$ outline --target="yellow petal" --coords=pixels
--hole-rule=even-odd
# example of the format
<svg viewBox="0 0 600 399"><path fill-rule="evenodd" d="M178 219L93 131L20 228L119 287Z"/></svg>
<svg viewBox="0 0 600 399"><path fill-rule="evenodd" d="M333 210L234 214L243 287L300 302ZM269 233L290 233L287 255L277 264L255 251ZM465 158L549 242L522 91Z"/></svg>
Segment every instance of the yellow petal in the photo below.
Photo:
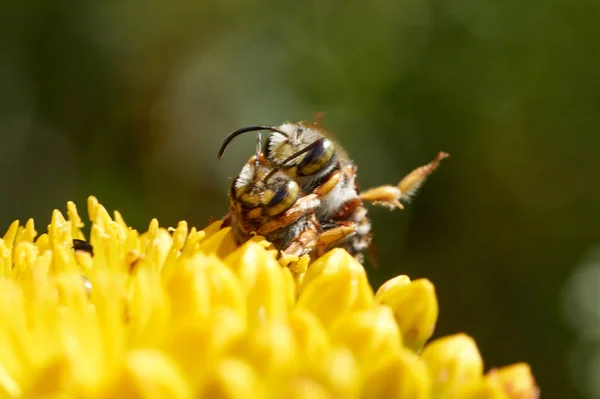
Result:
<svg viewBox="0 0 600 399"><path fill-rule="evenodd" d="M15 220L17 221L12 222L7 231L3 237L4 242L7 247L8 248L12 248L15 239L19 228L19 220Z"/></svg>
<svg viewBox="0 0 600 399"><path fill-rule="evenodd" d="M196 231L193 227L187 238L182 251L183 255L191 255L197 252L198 245L206 236L205 231Z"/></svg>
<svg viewBox="0 0 600 399"><path fill-rule="evenodd" d="M129 353L125 360L123 368L110 390L105 393L104 397L109 398L117 397L126 398L143 398L147 399L154 398L158 399L165 398L191 398L192 394L190 388L177 367L173 361L157 350L149 349L135 350Z"/></svg>
<svg viewBox="0 0 600 399"><path fill-rule="evenodd" d="M80 229L85 226L78 213L77 208L74 202L68 200L67 205L67 213L68 219L71 224L71 234L73 238L78 239L84 239L83 234Z"/></svg>
<svg viewBox="0 0 600 399"><path fill-rule="evenodd" d="M171 334L165 347L167 352L177 363L187 378L193 388L197 389L205 384L208 372L213 370L214 366L228 349L242 337L246 330L246 320L236 312L228 308L220 308L214 311L206 320L190 320L185 324L172 327Z"/></svg>
<svg viewBox="0 0 600 399"><path fill-rule="evenodd" d="M147 244L145 251L145 255L149 260L149 264L152 265L155 270L161 271L170 252L173 244L173 238L166 228L152 228L153 232L152 235L149 231L147 238L146 236Z"/></svg>
<svg viewBox="0 0 600 399"><path fill-rule="evenodd" d="M301 290L305 288L310 282L316 278L324 275L335 274L343 269L351 272L351 274L360 276L366 280L366 273L362 265L356 261L356 259L343 249L337 248L333 249L314 261L310 266L303 280Z"/></svg>
<svg viewBox="0 0 600 399"><path fill-rule="evenodd" d="M465 334L458 334L445 337L433 341L426 345L419 359L426 365L433 385L433 396L442 398L449 397L465 385L474 382L476 382L482 378L483 364L480 354L473 339Z"/></svg>
<svg viewBox="0 0 600 399"><path fill-rule="evenodd" d="M209 235L208 232L213 226L213 224L203 231L205 231L206 236L198 245L198 250L208 254L214 254L220 258L224 258L237 248L238 246L231 232L231 228L227 227L217 231Z"/></svg>
<svg viewBox="0 0 600 399"><path fill-rule="evenodd" d="M35 243L38 249L38 253L43 253L47 251L51 250L48 234L41 234L37 239Z"/></svg>
<svg viewBox="0 0 600 399"><path fill-rule="evenodd" d="M171 307L174 321L182 320L186 318L204 318L209 314L210 308L210 289L206 274L202 267L211 260L202 254L198 254L191 258L186 257L180 259L174 273L168 281L166 285L167 293L171 300Z"/></svg>
<svg viewBox="0 0 600 399"><path fill-rule="evenodd" d="M222 227L223 221L221 220L217 220L212 223L202 230L205 233L206 237L209 237L221 230L221 225Z"/></svg>
<svg viewBox="0 0 600 399"><path fill-rule="evenodd" d="M324 361L313 365L314 378L331 392L333 397L338 398L352 399L358 397L363 380L360 370L352 354L347 348L339 347L333 347L327 355Z"/></svg>
<svg viewBox="0 0 600 399"><path fill-rule="evenodd" d="M402 399L406 398L417 399L430 399L430 382L427 371L424 365L418 361L413 352L403 349L386 358L385 361L377 363L376 367L370 369L366 376L364 383L361 397L367 399L391 399L395 398Z"/></svg>
<svg viewBox="0 0 600 399"><path fill-rule="evenodd" d="M462 399L510 399L503 391L501 388L495 386L484 378L475 382L470 383L462 387L458 392L455 397Z"/></svg>
<svg viewBox="0 0 600 399"><path fill-rule="evenodd" d="M209 292L211 308L215 309L223 306L231 308L243 317L246 316L247 301L244 294L244 288L239 280L232 270L227 267L224 262L213 256L209 256L206 263L203 268L210 288Z"/></svg>
<svg viewBox="0 0 600 399"><path fill-rule="evenodd" d="M335 397L330 393L326 387L316 381L302 377L297 377L282 381L273 381L273 391L269 393L271 398L278 399L331 399Z"/></svg>
<svg viewBox="0 0 600 399"><path fill-rule="evenodd" d="M164 337L169 331L180 312L179 306L189 311L189 317L194 317L196 312L205 314L207 305L204 301L204 294L199 295L199 300L194 294L190 292L197 283L203 288L202 283L193 278L183 286L176 286L180 290L173 294L173 284L165 290L157 271L146 267L142 267L129 281L129 300L112 300L111 312L114 316L109 319L109 323L117 323L111 327L111 331L120 330L124 324L128 324L128 335L138 346L149 346L156 345L163 341ZM114 296L118 298L120 287L114 287ZM116 277L120 286L125 275L121 273L120 278ZM178 302L169 306L169 291L171 295L171 299ZM117 280L112 285L117 286Z"/></svg>
<svg viewBox="0 0 600 399"><path fill-rule="evenodd" d="M238 342L235 349L231 352L233 356L244 360L255 368L259 374L266 374L274 372L280 372L297 366L298 348L294 335L289 325L284 322L271 322L258 325L249 331L246 338Z"/></svg>
<svg viewBox="0 0 600 399"><path fill-rule="evenodd" d="M125 230L127 230L128 227L123 217L119 211L115 210L113 213L115 222L116 222Z"/></svg>
<svg viewBox="0 0 600 399"><path fill-rule="evenodd" d="M287 312L289 293L283 269L274 257L259 244L248 241L225 258L225 262L230 266L239 279L246 292L246 300L248 312L248 317L251 322L263 322L268 320L281 319L285 318Z"/></svg>
<svg viewBox="0 0 600 399"><path fill-rule="evenodd" d="M12 248L8 248L5 243L4 239L0 239L0 277L7 277L11 275L13 270L12 257L11 252L12 254Z"/></svg>
<svg viewBox="0 0 600 399"><path fill-rule="evenodd" d="M410 284L411 281L409 277L405 275L399 275L387 281L379 287L375 295L376 299L380 298L390 290L399 289L396 287L400 287L404 285Z"/></svg>
<svg viewBox="0 0 600 399"><path fill-rule="evenodd" d="M31 382L23 396L29 398L58 398L81 397L98 397L104 375L101 370L92 368L87 364L79 362L75 359L63 356L59 356L46 363L41 367L35 369L31 377Z"/></svg>
<svg viewBox="0 0 600 399"><path fill-rule="evenodd" d="M13 260L13 277L18 278L30 272L37 258L37 249L35 245L27 241L23 241L16 244L14 249Z"/></svg>
<svg viewBox="0 0 600 399"><path fill-rule="evenodd" d="M388 307L380 306L365 310L353 312L339 318L331 327L331 334L332 340L345 346L351 350L357 359L358 364L366 370L387 357L398 352L401 347L402 338L392 312Z"/></svg>
<svg viewBox="0 0 600 399"><path fill-rule="evenodd" d="M90 221L95 222L96 220L97 212L97 208L99 204L97 198L93 196L89 196L87 201L88 217Z"/></svg>
<svg viewBox="0 0 600 399"><path fill-rule="evenodd" d="M428 279L421 279L409 282L402 275L385 283L379 291L376 297L377 302L391 307L394 313L397 322L402 332L404 345L416 351L420 350L425 343L432 335L434 331L438 315L438 303L433 284Z"/></svg>
<svg viewBox="0 0 600 399"><path fill-rule="evenodd" d="M178 227L173 231L170 250L169 250L162 266L163 267L159 267L163 276L167 278L172 274L185 242L188 233L188 229L187 222L182 221L178 223Z"/></svg>
<svg viewBox="0 0 600 399"><path fill-rule="evenodd" d="M1 364L0 385L4 391L17 392L22 389L22 385L27 377L27 369L29 365L29 357L27 351L26 343L22 342L19 338L27 338L25 306L24 305L25 299L22 291L18 284L5 278L0 278L0 311L0 343L0 366Z"/></svg>
<svg viewBox="0 0 600 399"><path fill-rule="evenodd" d="M346 251L339 249L334 249L316 261L316 268L321 271L318 276L311 265L304 279L296 307L309 310L318 317L325 326L329 326L336 318L349 311L365 309L371 306L373 302L373 292L367 280L362 266L358 267L356 261Z"/></svg>
<svg viewBox="0 0 600 399"><path fill-rule="evenodd" d="M60 394L73 394L73 377L70 372L70 367L66 358L62 357L50 362L39 369L31 376L31 382L25 393L25 397L49 397Z"/></svg>
<svg viewBox="0 0 600 399"><path fill-rule="evenodd" d="M15 239L15 243L26 242L32 243L37 235L37 231L35 229L34 225L34 221L33 219L29 219L26 224L24 228L19 232L18 233L16 238Z"/></svg>
<svg viewBox="0 0 600 399"><path fill-rule="evenodd" d="M251 366L240 360L234 359L225 359L219 363L213 376L210 382L199 397L205 399L257 399L266 397L266 391L262 385L259 378Z"/></svg>
<svg viewBox="0 0 600 399"><path fill-rule="evenodd" d="M289 316L289 324L297 342L302 359L307 362L314 362L323 361L327 356L330 344L329 338L323 326L317 318L311 313L305 310L297 309Z"/></svg>
<svg viewBox="0 0 600 399"><path fill-rule="evenodd" d="M21 386L7 370L0 361L0 397L12 398L21 397L22 393Z"/></svg>
<svg viewBox="0 0 600 399"><path fill-rule="evenodd" d="M283 268L282 271L284 276L285 282L285 286L287 294L287 308L290 309L295 304L297 296L297 286L296 282L295 277L291 271L287 268Z"/></svg>
<svg viewBox="0 0 600 399"><path fill-rule="evenodd" d="M486 379L496 387L503 390L510 399L537 399L540 395L540 391L536 384L529 365L525 363L518 363L511 365L491 370L486 374Z"/></svg>

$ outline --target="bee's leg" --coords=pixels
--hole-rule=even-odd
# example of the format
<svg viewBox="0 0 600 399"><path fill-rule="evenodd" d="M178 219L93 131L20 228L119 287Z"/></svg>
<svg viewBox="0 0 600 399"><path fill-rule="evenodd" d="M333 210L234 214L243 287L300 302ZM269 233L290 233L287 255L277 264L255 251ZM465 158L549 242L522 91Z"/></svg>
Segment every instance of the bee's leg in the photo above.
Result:
<svg viewBox="0 0 600 399"><path fill-rule="evenodd" d="M413 196L432 172L436 170L442 160L451 156L447 153L443 152L439 152L435 159L428 164L415 169L401 180L398 186L402 194L401 200L410 200L411 196Z"/></svg>
<svg viewBox="0 0 600 399"><path fill-rule="evenodd" d="M291 268L289 269L296 273L302 273L306 272L310 259L309 255L317 244L320 231L316 218L313 214L309 223L286 248L281 251L281 255L279 261L282 266Z"/></svg>
<svg viewBox="0 0 600 399"><path fill-rule="evenodd" d="M324 255L326 251L338 244L339 242L352 236L356 233L357 226L351 222L337 224L337 226L320 233L314 229L307 228L286 248L282 252L279 261L282 265L290 268L293 272L300 273L305 272L308 266L310 259L308 255L315 249L314 255L317 257Z"/></svg>
<svg viewBox="0 0 600 399"><path fill-rule="evenodd" d="M357 225L352 222L339 222L337 226L330 229L326 230L318 236L317 242L316 244L317 256L322 256L325 252L338 244L342 241L355 235L357 230Z"/></svg>
<svg viewBox="0 0 600 399"><path fill-rule="evenodd" d="M404 208L400 201L409 201L422 185L428 176L438 167L440 162L450 155L444 152L439 152L435 159L426 165L417 168L404 177L397 186L386 185L370 189L365 191L360 194L360 198L364 201L372 202L374 204L388 207L392 209L398 208L402 209Z"/></svg>
<svg viewBox="0 0 600 399"><path fill-rule="evenodd" d="M221 228L231 226L231 214L227 214L223 219L223 221L220 227ZM212 220L214 219L212 216L210 219L209 217L209 221L208 225L214 224L213 223L217 220Z"/></svg>
<svg viewBox="0 0 600 399"><path fill-rule="evenodd" d="M306 254L310 253L317 243L319 232L313 229L305 229L284 249L281 251L287 255L300 257Z"/></svg>
<svg viewBox="0 0 600 399"><path fill-rule="evenodd" d="M359 195L360 199L364 201L371 202L376 205L380 205L393 209L399 208L400 209L404 209L404 206L399 202L402 197L402 192L398 187L389 185L385 185L369 189L360 193Z"/></svg>
<svg viewBox="0 0 600 399"><path fill-rule="evenodd" d="M286 226L307 213L315 210L320 204L317 194L309 194L297 200L294 205L273 220L265 223L260 226L257 231L257 234L264 235Z"/></svg>

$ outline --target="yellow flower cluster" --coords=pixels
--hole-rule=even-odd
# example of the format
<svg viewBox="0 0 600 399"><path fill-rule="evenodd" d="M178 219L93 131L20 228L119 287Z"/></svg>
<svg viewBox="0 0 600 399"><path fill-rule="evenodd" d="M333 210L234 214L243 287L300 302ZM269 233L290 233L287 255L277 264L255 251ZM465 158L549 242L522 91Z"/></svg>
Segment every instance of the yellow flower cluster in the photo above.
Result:
<svg viewBox="0 0 600 399"><path fill-rule="evenodd" d="M200 232L181 221L176 229L164 229L153 219L147 232L141 234L126 225L118 211L112 218L93 196L88 201L93 253L73 249L73 239L84 239L81 220L73 203L67 205L68 219L55 210L47 233L38 237L32 219L23 226L15 221L0 241L0 398L430 398L537 398L538 392L527 364L518 364L483 373L482 359L473 340L464 333L439 339L427 344L436 323L438 307L433 285L427 280L412 281L404 275L390 280L374 294L363 267L339 248L314 261L306 273L295 275L277 262L277 253L259 236L238 248L228 228L221 229L218 221Z"/></svg>

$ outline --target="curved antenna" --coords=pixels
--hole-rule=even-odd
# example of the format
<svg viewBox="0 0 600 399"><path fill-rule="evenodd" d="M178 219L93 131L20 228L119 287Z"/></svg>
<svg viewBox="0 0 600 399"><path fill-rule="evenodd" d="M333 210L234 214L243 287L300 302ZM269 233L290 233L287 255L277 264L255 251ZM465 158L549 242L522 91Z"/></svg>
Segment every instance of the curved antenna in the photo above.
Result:
<svg viewBox="0 0 600 399"><path fill-rule="evenodd" d="M261 158L262 146L262 136L260 132L257 135L255 158L254 163L253 180L255 180L260 162Z"/></svg>
<svg viewBox="0 0 600 399"><path fill-rule="evenodd" d="M264 181L266 183L270 177L271 177L280 170L290 161L308 152L322 143L326 138L322 138L317 140L309 145L291 155L287 158L279 165L273 168L265 178Z"/></svg>
<svg viewBox="0 0 600 399"><path fill-rule="evenodd" d="M290 138L288 134L274 127L268 126L257 125L255 126L251 126L242 128L235 131L228 135L225 139L218 153L218 158L221 159L227 147L232 140L236 137L240 135L248 132L266 130L282 134L289 139Z"/></svg>

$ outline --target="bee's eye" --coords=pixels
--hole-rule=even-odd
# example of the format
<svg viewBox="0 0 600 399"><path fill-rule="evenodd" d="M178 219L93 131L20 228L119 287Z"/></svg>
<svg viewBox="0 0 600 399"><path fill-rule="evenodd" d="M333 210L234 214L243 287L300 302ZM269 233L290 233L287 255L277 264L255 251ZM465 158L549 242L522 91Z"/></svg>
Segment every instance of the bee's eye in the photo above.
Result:
<svg viewBox="0 0 600 399"><path fill-rule="evenodd" d="M329 139L321 139L319 145L317 145L308 152L298 165L298 175L305 176L311 175L316 173L324 167L333 157L335 150L334 144Z"/></svg>
<svg viewBox="0 0 600 399"><path fill-rule="evenodd" d="M266 211L269 216L273 216L278 214L290 208L296 201L298 197L299 193L299 186L295 181L291 180L285 184L278 189L269 202L266 207Z"/></svg>

